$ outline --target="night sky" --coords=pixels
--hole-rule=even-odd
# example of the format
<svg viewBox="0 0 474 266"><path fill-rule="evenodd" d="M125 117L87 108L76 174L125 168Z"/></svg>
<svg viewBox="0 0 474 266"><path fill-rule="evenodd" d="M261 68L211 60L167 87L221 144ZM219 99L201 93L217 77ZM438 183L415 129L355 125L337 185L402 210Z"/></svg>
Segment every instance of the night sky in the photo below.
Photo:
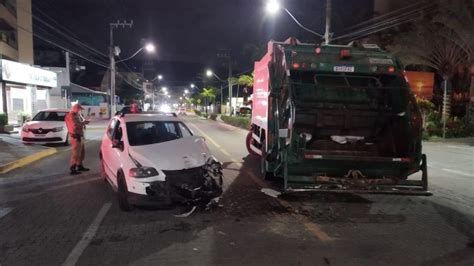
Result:
<svg viewBox="0 0 474 266"><path fill-rule="evenodd" d="M249 69L253 66L248 51L243 48L250 45L263 47L270 39L284 40L291 36L295 36L305 42L317 41L314 36L303 31L282 11L275 17L269 17L264 13L265 0L175 0L169 1L133 0L33 0L34 14L41 18L47 19L52 18L71 31L75 36L106 54L109 40L108 24L117 20L134 20L134 28L115 31L115 43L121 47L123 57L128 56L140 47L146 39L152 41L159 47L155 58L157 62L176 62L186 68L187 64L195 68L207 66L219 69L221 65L215 54L221 49L229 49L234 59L236 72ZM333 32L337 35L353 23L371 18L373 10L373 0L333 0ZM325 0L286 0L281 3L287 8L307 27L322 33L324 29L325 14L324 10ZM45 35L42 25L35 23L35 31ZM166 73L178 80L179 73ZM48 35L49 39L62 38L57 35ZM189 69L182 69L181 73L191 74ZM176 72L176 67L171 72Z"/></svg>

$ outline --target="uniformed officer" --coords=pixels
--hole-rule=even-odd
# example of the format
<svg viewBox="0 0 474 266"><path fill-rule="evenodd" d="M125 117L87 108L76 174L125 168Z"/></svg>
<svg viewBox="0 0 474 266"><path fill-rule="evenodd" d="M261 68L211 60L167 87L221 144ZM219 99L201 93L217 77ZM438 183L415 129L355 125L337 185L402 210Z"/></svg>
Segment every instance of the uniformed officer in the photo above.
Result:
<svg viewBox="0 0 474 266"><path fill-rule="evenodd" d="M70 174L75 175L80 174L80 171L89 171L90 169L84 167L83 162L85 154L84 141L84 131L85 125L89 122L81 117L80 112L83 108L80 104L76 104L72 106L72 107L70 112L66 115L65 120L70 138L70 142L72 147L71 151L70 168Z"/></svg>

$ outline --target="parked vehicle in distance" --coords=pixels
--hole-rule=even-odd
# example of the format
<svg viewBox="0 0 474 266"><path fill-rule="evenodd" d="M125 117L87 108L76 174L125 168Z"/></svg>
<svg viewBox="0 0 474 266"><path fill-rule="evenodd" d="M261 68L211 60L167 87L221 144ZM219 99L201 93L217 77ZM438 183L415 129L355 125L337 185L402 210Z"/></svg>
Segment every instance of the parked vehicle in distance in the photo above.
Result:
<svg viewBox="0 0 474 266"><path fill-rule="evenodd" d="M179 107L178 110L178 115L182 115L185 116L187 115L186 110L186 108L184 107Z"/></svg>
<svg viewBox="0 0 474 266"><path fill-rule="evenodd" d="M28 144L37 144L62 143L66 146L69 145L69 138L68 133L65 122L65 117L70 110L64 109L47 109L39 112L34 116L32 120L24 124L21 131L20 136L23 143Z"/></svg>
<svg viewBox="0 0 474 266"><path fill-rule="evenodd" d="M245 107L240 107L237 112L237 116L251 116L252 112L252 109L249 107L243 106Z"/></svg>
<svg viewBox="0 0 474 266"><path fill-rule="evenodd" d="M101 172L103 177L107 180L118 194L119 207L125 211L130 211L133 205L168 204L175 202L186 202L201 201L219 196L222 192L222 172L221 164L212 156L203 138L195 135L174 113L169 114L161 113L142 113L140 114L126 114L113 117L103 138L100 150Z"/></svg>

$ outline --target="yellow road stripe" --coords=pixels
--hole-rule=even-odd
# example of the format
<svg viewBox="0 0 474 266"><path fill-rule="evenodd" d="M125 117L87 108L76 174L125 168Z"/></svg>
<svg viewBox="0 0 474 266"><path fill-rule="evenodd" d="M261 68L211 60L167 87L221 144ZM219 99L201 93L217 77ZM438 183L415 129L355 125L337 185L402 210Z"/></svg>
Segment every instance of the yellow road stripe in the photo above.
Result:
<svg viewBox="0 0 474 266"><path fill-rule="evenodd" d="M58 150L54 148L50 148L45 150L32 154L9 163L5 165L0 166L0 174L4 174L13 170L27 165L44 158L54 154L57 153Z"/></svg>

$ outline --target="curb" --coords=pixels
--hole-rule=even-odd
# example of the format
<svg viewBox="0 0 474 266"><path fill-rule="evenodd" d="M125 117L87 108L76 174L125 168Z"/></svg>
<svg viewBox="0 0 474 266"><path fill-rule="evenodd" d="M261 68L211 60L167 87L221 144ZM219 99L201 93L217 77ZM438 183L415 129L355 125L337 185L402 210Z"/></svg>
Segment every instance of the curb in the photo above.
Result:
<svg viewBox="0 0 474 266"><path fill-rule="evenodd" d="M51 148L32 154L17 160L6 164L4 165L0 165L0 174L4 174L9 172L15 169L22 167L52 155L58 152L59 151L55 148Z"/></svg>

